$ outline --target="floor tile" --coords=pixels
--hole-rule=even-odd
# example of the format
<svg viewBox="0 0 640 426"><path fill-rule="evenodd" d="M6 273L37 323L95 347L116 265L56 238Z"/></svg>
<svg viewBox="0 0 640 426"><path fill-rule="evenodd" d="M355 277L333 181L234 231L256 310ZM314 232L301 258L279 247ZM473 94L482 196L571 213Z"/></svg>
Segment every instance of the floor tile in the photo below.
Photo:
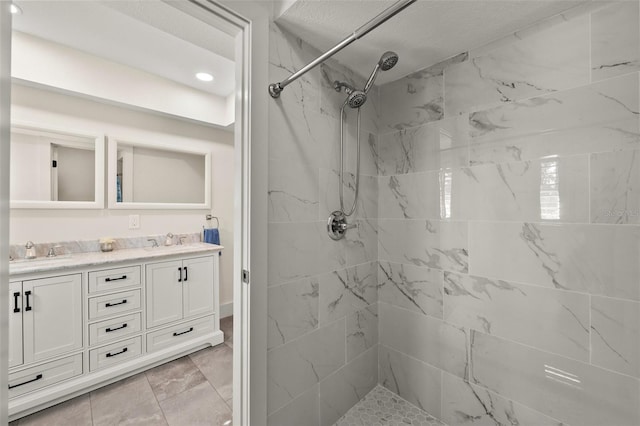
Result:
<svg viewBox="0 0 640 426"><path fill-rule="evenodd" d="M176 360L172 361L149 370L145 373L151 387L158 401L161 401L192 388L206 381L206 378L193 362L189 356L185 356Z"/></svg>
<svg viewBox="0 0 640 426"><path fill-rule="evenodd" d="M191 389L160 402L161 407L169 426L203 426L207 425L218 426L224 426L231 425L232 416L231 411L224 401L213 388L209 383L205 382Z"/></svg>
<svg viewBox="0 0 640 426"><path fill-rule="evenodd" d="M11 425L32 426L48 426L55 425L76 426L86 426L92 424L92 417L90 399L89 395L83 395L78 397L33 414L11 423Z"/></svg>
<svg viewBox="0 0 640 426"><path fill-rule="evenodd" d="M133 425L137 424L152 425L167 425L164 417L145 374L141 373L92 392L91 397L91 403L94 426L113 425Z"/></svg>
<svg viewBox="0 0 640 426"><path fill-rule="evenodd" d="M207 348L194 353L189 356L193 362L224 400L226 401L232 398L233 394L232 390L233 380L233 349L224 344L215 347Z"/></svg>

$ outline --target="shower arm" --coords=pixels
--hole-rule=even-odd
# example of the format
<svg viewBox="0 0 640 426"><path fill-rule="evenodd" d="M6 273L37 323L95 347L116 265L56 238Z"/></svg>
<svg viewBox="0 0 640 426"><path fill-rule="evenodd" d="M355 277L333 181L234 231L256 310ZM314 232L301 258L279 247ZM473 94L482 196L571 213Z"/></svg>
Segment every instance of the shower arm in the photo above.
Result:
<svg viewBox="0 0 640 426"><path fill-rule="evenodd" d="M344 48L362 37L418 0L399 0L391 6L383 11L375 17L357 29L349 36L337 44L332 48L281 82L269 84L269 92L272 98L278 98L285 87L318 65L322 63Z"/></svg>

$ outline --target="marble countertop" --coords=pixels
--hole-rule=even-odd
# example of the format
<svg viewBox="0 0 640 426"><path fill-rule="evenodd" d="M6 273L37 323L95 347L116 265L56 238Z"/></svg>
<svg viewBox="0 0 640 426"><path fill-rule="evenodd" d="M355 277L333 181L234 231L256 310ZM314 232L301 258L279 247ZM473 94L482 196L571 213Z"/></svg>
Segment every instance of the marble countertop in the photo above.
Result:
<svg viewBox="0 0 640 426"><path fill-rule="evenodd" d="M167 256L216 252L223 250L224 246L201 243L189 243L191 244L166 246L123 249L115 250L111 252L97 252L75 253L71 255L60 255L54 258L41 257L34 259L17 259L9 262L9 275L29 274L61 270L80 267L108 265L112 263L134 261L144 261Z"/></svg>

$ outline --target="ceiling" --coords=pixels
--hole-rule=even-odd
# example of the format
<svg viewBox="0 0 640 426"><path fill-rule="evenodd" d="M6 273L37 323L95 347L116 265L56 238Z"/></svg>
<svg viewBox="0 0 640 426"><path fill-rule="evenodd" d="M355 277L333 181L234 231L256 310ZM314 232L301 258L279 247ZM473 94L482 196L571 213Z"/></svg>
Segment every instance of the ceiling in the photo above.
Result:
<svg viewBox="0 0 640 426"><path fill-rule="evenodd" d="M389 82L463 52L475 48L524 28L538 21L584 3L583 1L549 1L529 0L509 1L419 0L333 57L366 78L384 51L393 50L399 54L399 64L388 72L379 74L377 84ZM387 0L299 0L290 5L276 21L281 25L319 50L326 51L395 2Z"/></svg>
<svg viewBox="0 0 640 426"><path fill-rule="evenodd" d="M209 93L224 97L230 95L235 88L234 42L233 37L175 9L163 2L138 0L96 2L92 1L62 1L15 0L22 10L22 14L13 16L14 29L74 48L106 59L157 75ZM214 74L215 80L209 83L201 82L194 77L200 70Z"/></svg>

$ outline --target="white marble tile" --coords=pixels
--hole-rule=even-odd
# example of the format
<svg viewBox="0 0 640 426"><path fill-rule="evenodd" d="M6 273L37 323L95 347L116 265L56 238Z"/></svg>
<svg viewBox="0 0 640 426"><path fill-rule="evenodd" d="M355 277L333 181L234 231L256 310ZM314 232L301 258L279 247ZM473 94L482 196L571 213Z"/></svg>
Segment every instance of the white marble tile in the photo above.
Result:
<svg viewBox="0 0 640 426"><path fill-rule="evenodd" d="M623 115L631 116L631 118L601 123L593 123L591 119L585 120L582 127L575 127L564 129L544 130L544 120L540 121L540 130L530 129L530 134L506 138L484 143L472 143L470 149L470 161L471 165L490 163L500 163L536 159L555 156L559 157L597 152L631 150L640 148L640 120L623 110Z"/></svg>
<svg viewBox="0 0 640 426"><path fill-rule="evenodd" d="M379 308L379 340L381 344L410 356L462 378L467 377L468 370L467 349L467 332L463 328L455 326L438 319L405 310L380 301Z"/></svg>
<svg viewBox="0 0 640 426"><path fill-rule="evenodd" d="M554 221L561 222L587 223L589 219L589 160L587 155L562 158L552 158L529 161L477 166L452 172L452 181L448 195L454 217L478 220Z"/></svg>
<svg viewBox="0 0 640 426"><path fill-rule="evenodd" d="M352 266L373 261L377 261L378 257L378 244L377 223L377 219L355 219L349 223L355 223L358 227L348 230L344 240L345 250L346 254L347 266Z"/></svg>
<svg viewBox="0 0 640 426"><path fill-rule="evenodd" d="M318 276L271 287L267 290L268 312L268 349L276 347L313 330L318 327L319 285Z"/></svg>
<svg viewBox="0 0 640 426"><path fill-rule="evenodd" d="M592 80L596 81L631 72L640 70L640 14L638 1L623 1L615 3L608 7L593 12L591 16L591 46Z"/></svg>
<svg viewBox="0 0 640 426"><path fill-rule="evenodd" d="M441 417L441 370L380 344L379 351L379 384L390 390L414 405L436 417Z"/></svg>
<svg viewBox="0 0 640 426"><path fill-rule="evenodd" d="M429 72L418 72L381 86L380 91L381 119L380 134L418 126L442 119L444 114L443 101L443 74L434 75Z"/></svg>
<svg viewBox="0 0 640 426"><path fill-rule="evenodd" d="M640 380L615 373L584 363L541 351L479 332L471 331L472 382L502 395L507 395L517 401L560 421L573 425L595 426L608 425L635 425L640 423Z"/></svg>
<svg viewBox="0 0 640 426"><path fill-rule="evenodd" d="M640 303L631 301L592 296L591 301L591 330L592 334L591 345L592 354L591 362L596 365L636 377L640 377Z"/></svg>
<svg viewBox="0 0 640 426"><path fill-rule="evenodd" d="M443 196L445 182L441 179L446 171L440 172L432 171L386 176L379 176L378 181L378 217L383 218L406 219L441 219L440 203L441 195Z"/></svg>
<svg viewBox="0 0 640 426"><path fill-rule="evenodd" d="M608 225L555 225L524 223L470 222L470 274L561 289L639 300L640 296L640 265L638 261L640 254L640 226L615 227Z"/></svg>
<svg viewBox="0 0 640 426"><path fill-rule="evenodd" d="M267 409L269 415L275 412L345 364L345 321L341 320L320 328L306 335L274 349L267 353Z"/></svg>
<svg viewBox="0 0 640 426"><path fill-rule="evenodd" d="M472 113L469 117L471 146L501 140L506 144L514 144L512 140L532 135L588 126L602 125L620 122L633 119L637 120L640 109L639 105L638 74L634 73L577 88L520 101L514 102ZM579 143L579 140L571 140L571 143Z"/></svg>
<svg viewBox="0 0 640 426"><path fill-rule="evenodd" d="M318 316L320 324L325 324L344 317L377 302L377 262L371 262L321 275L318 277L319 287L319 311Z"/></svg>
<svg viewBox="0 0 640 426"><path fill-rule="evenodd" d="M583 16L531 35L522 39L472 58L465 62L448 67L444 72L445 88L445 111L447 117L476 109L480 106L514 101L562 89L589 84L589 16Z"/></svg>
<svg viewBox="0 0 640 426"><path fill-rule="evenodd" d="M378 343L378 308L377 303L369 306L348 316L346 320L346 340L347 362L351 361L362 353L372 348L377 347Z"/></svg>
<svg viewBox="0 0 640 426"><path fill-rule="evenodd" d="M538 348L587 362L589 361L589 295L521 284L475 276L444 272L444 320L452 324L462 326L509 339Z"/></svg>
<svg viewBox="0 0 640 426"><path fill-rule="evenodd" d="M378 139L378 152L377 159L378 171L380 175L393 175L437 170L448 167L462 167L468 165L469 123L467 114L456 117L444 119L419 126L381 135Z"/></svg>
<svg viewBox="0 0 640 426"><path fill-rule="evenodd" d="M315 243L318 248L318 256L315 260L319 271L318 273L324 273L344 269L347 265L347 251L350 247L349 242L346 238L338 241L333 240L328 236L327 229L327 218L321 222L316 222L315 232L317 236Z"/></svg>
<svg viewBox="0 0 640 426"><path fill-rule="evenodd" d="M268 192L269 200L268 221L273 222L311 221L317 220L319 207L319 181L318 168L311 165L283 160L269 160L269 188Z"/></svg>
<svg viewBox="0 0 640 426"><path fill-rule="evenodd" d="M406 263L433 268L464 272L468 272L467 226L467 222L454 222L419 220L405 220L379 219L378 223L379 229L378 253L381 260L399 263Z"/></svg>
<svg viewBox="0 0 640 426"><path fill-rule="evenodd" d="M320 426L319 407L319 386L315 385L307 391L274 413L268 416L267 421L267 426Z"/></svg>
<svg viewBox="0 0 640 426"><path fill-rule="evenodd" d="M320 425L325 426L331 426L352 407L369 393L376 385L378 381L378 348L374 347L320 382Z"/></svg>
<svg viewBox="0 0 640 426"><path fill-rule="evenodd" d="M523 405L476 385L470 383L447 373L443 373L442 382L442 420L450 425L461 426L465 425L484 426L508 425L531 426L562 426L562 423Z"/></svg>
<svg viewBox="0 0 640 426"><path fill-rule="evenodd" d="M379 295L379 300L409 310L438 318L443 318L443 271L418 266L385 262L380 262L378 271Z"/></svg>
<svg viewBox="0 0 640 426"><path fill-rule="evenodd" d="M591 223L636 224L640 222L640 151L619 152L592 154L590 160L590 171Z"/></svg>
<svg viewBox="0 0 640 426"><path fill-rule="evenodd" d="M324 169L320 169L319 173L320 201L318 213L318 219L326 221L330 213L337 210L349 211L353 205L355 196L355 175L346 169L343 178L343 207L341 207L339 195L340 183L339 172L334 170ZM350 219L376 218L378 214L378 182L376 176L361 175L359 181L358 198L356 204L356 208Z"/></svg>
<svg viewBox="0 0 640 426"><path fill-rule="evenodd" d="M306 222L304 223L272 223L268 225L268 246L269 285L274 285L319 274L322 270L318 260L320 252L319 248L320 236L317 222Z"/></svg>

